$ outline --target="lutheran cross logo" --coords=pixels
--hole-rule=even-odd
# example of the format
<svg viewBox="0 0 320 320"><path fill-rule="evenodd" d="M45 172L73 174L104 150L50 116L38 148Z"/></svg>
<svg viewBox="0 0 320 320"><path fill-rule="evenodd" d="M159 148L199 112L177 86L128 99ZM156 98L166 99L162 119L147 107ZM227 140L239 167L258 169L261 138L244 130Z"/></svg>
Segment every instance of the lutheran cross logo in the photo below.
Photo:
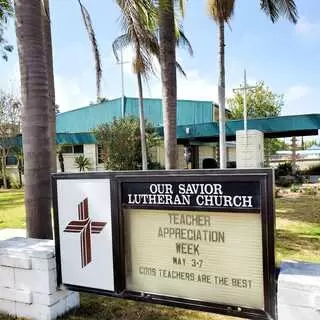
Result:
<svg viewBox="0 0 320 320"><path fill-rule="evenodd" d="M102 222L92 221L89 216L88 205L88 198L86 198L78 204L78 220L74 220L69 223L65 228L64 232L75 233L80 233L81 249L81 259L82 269L86 266L92 261L91 242L91 238L92 234L100 234L107 222Z"/></svg>

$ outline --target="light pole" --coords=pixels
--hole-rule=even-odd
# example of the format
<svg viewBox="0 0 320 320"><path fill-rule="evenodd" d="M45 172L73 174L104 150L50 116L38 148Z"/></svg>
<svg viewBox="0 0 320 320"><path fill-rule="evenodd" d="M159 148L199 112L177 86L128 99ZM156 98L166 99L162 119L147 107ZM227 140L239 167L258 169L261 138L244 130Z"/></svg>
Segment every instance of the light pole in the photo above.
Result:
<svg viewBox="0 0 320 320"><path fill-rule="evenodd" d="M120 64L121 76L121 114L123 118L124 116L124 111L125 113L124 106L125 91L124 84L124 70L123 65L129 63L129 61L123 61L123 52L121 47L120 52L120 60L117 61L117 64Z"/></svg>

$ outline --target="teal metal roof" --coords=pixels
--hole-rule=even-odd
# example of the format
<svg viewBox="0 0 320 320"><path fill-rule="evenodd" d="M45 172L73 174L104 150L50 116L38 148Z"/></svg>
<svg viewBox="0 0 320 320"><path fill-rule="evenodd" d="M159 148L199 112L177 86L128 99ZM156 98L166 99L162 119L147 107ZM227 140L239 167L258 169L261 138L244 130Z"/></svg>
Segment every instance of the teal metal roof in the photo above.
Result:
<svg viewBox="0 0 320 320"><path fill-rule="evenodd" d="M66 112L57 115L57 132L61 133L66 132L76 133L79 132L87 132L91 131L99 124L111 122L114 118L118 118L122 116L121 103L121 98L104 102L100 104L96 104ZM198 124L209 122L213 121L213 102L205 101L177 100L177 125ZM163 125L162 108L162 99L150 99L146 98L144 101L144 108L145 118L157 127ZM127 116L131 115L139 117L139 107L137 98L130 98L126 97L125 102L124 115Z"/></svg>
<svg viewBox="0 0 320 320"><path fill-rule="evenodd" d="M58 114L56 118L56 131L59 133L69 132L74 133L79 133L92 131L97 125L112 121L115 118L119 118L121 115L121 99L107 101L102 103L80 108L70 111Z"/></svg>
<svg viewBox="0 0 320 320"><path fill-rule="evenodd" d="M276 117L271 118L251 119L248 120L248 129L254 129L262 131L265 135L265 137L283 137L298 136L317 135L320 128L320 114L309 114L305 115L301 115ZM218 122L209 122L205 123L184 125L177 126L177 140L183 140L214 141L218 141L219 135L219 129ZM57 133L56 140L57 144L95 144L96 140L94 134L89 132L75 132L63 133ZM235 140L236 131L243 130L243 120L226 121L226 134L228 140ZM13 144L21 145L21 134L12 140ZM163 136L163 126L157 127L157 131L160 136ZM188 135L186 128L190 128Z"/></svg>
<svg viewBox="0 0 320 320"><path fill-rule="evenodd" d="M248 129L255 129L261 131L265 134L265 137L283 137L298 136L317 135L320 128L320 114L310 114L306 115L285 116L269 118L253 119L248 119ZM177 140L218 141L219 135L219 127L218 122L210 122L206 123L177 126ZM65 134L57 133L57 143L76 144L89 143L95 143L95 138L93 134L89 133L71 133ZM243 130L243 120L232 120L226 122L226 134L228 140L235 140L236 131ZM158 127L157 131L160 136L163 136L163 127ZM186 128L190 128L188 135Z"/></svg>
<svg viewBox="0 0 320 320"><path fill-rule="evenodd" d="M255 119L249 119L247 125L248 129L255 129L263 132L265 136L270 138L277 137L303 136L312 135L317 135L320 128L320 114L309 114L305 115L284 116ZM177 139L200 139L214 141L218 140L219 134L219 129L218 122L213 122L209 123L205 123L197 125L177 126ZM243 120L232 120L230 121L226 121L226 135L229 140L235 139L236 131L243 130L244 126ZM186 133L186 128L189 128L189 134Z"/></svg>

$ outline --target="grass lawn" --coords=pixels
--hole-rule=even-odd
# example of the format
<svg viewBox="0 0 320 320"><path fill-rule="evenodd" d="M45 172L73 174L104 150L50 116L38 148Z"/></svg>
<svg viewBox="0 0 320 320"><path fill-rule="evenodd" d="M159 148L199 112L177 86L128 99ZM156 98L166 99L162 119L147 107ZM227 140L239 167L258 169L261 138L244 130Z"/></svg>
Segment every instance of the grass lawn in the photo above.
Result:
<svg viewBox="0 0 320 320"><path fill-rule="evenodd" d="M283 260L297 260L315 262L320 262L320 194L315 196L299 194L290 194L290 195L277 199L276 206L276 260L278 264Z"/></svg>
<svg viewBox="0 0 320 320"><path fill-rule="evenodd" d="M24 195L23 191L13 190L15 191L4 191L0 190L0 229L7 228L26 228L25 216L24 199Z"/></svg>
<svg viewBox="0 0 320 320"><path fill-rule="evenodd" d="M276 259L278 266L282 260L295 260L315 262L320 262L320 194L315 196L296 193L292 193L276 199ZM95 295L85 294L81 294L81 307L68 315L65 316L61 319L68 320L101 320L169 320L173 319L180 320L226 320L235 318L179 309L104 297ZM20 228L25 226L24 218L23 193L18 191L8 192L4 192L0 191L0 229L8 227ZM7 316L0 316L0 320L11 319Z"/></svg>

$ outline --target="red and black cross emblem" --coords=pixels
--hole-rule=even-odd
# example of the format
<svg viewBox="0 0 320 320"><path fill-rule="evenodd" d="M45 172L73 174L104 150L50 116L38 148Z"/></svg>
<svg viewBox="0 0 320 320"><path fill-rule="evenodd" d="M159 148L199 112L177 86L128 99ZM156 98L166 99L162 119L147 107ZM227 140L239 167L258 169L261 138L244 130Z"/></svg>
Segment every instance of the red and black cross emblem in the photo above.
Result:
<svg viewBox="0 0 320 320"><path fill-rule="evenodd" d="M86 198L78 204L78 220L71 221L65 228L64 232L76 233L80 233L81 249L81 263L83 269L87 265L92 261L91 242L91 234L97 234L101 233L106 223L102 222L92 221L89 216L88 205L88 198Z"/></svg>

